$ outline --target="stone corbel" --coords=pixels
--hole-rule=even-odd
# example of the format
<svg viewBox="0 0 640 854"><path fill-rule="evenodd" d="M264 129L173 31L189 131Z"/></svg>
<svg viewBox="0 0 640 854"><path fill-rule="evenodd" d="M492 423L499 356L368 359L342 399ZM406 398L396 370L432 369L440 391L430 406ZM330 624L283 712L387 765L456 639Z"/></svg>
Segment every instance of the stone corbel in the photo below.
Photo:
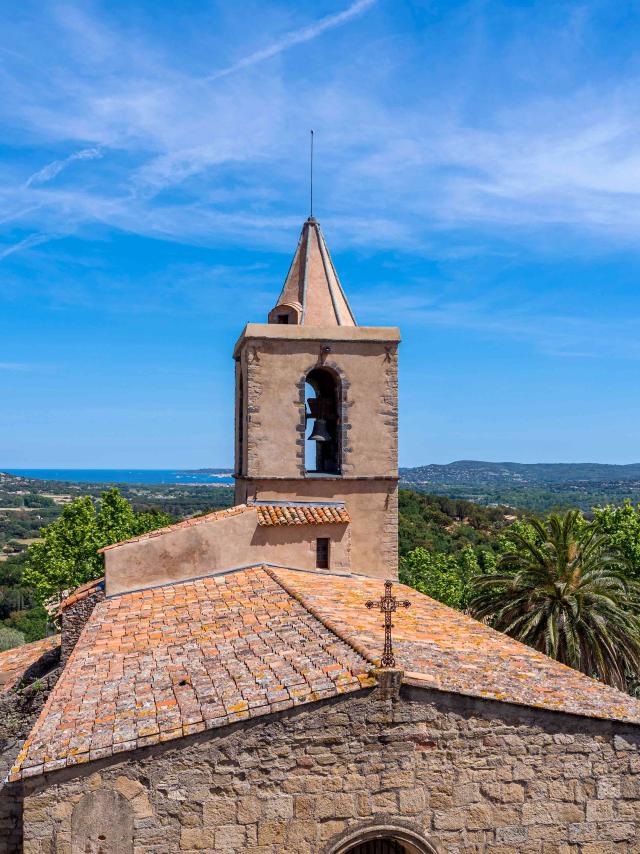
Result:
<svg viewBox="0 0 640 854"><path fill-rule="evenodd" d="M329 355L333 351L330 345L325 344L320 346L319 351L318 362L320 365L324 365Z"/></svg>

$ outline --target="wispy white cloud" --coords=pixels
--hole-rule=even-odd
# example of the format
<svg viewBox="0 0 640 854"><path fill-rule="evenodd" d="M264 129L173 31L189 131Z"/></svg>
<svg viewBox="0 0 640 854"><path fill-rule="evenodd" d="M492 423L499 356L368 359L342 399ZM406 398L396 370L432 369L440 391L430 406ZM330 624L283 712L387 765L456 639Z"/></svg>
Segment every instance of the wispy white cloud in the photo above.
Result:
<svg viewBox="0 0 640 854"><path fill-rule="evenodd" d="M33 366L26 363L10 362L0 362L0 371L17 372L29 371L33 369Z"/></svg>
<svg viewBox="0 0 640 854"><path fill-rule="evenodd" d="M525 343L537 352L558 358L600 358L640 359L640 322L636 317L618 316L596 318L587 314L583 315L563 313L543 299L514 306L512 295L488 294L473 298L466 295L455 299L442 293L431 283L424 283L418 290L410 286L400 293L389 288L374 289L356 303L356 308L372 319L384 321L388 316L405 318L404 326L415 325L421 329L438 328L468 333L483 339L516 341L520 344Z"/></svg>
<svg viewBox="0 0 640 854"><path fill-rule="evenodd" d="M16 253L24 251L54 239L59 235L47 234L42 234L32 234L13 244L0 249L0 261Z"/></svg>
<svg viewBox="0 0 640 854"><path fill-rule="evenodd" d="M612 241L635 242L640 222L640 82L632 76L584 80L578 73L564 88L550 89L538 78L515 96L496 84L489 99L476 79L482 58L460 54L460 75L451 75L451 56L437 55L438 40L408 43L406 34L376 32L376 42L367 42L365 24L378 17L365 15L375 0L357 0L345 9L285 35L206 78L201 71L215 51L189 66L188 42L178 53L154 41L152 32L117 26L116 20L67 4L57 13L58 37L50 43L56 85L38 75L45 62L33 66L28 76L4 74L4 111L23 123L25 135L59 145L95 139L97 145L48 164L11 193L0 175L0 221L17 216L38 234L96 222L135 233L196 244L221 242L288 247L307 200L306 131L312 123L318 130L318 206L329 213L333 246L364 248L396 247L414 252L450 250L460 232L474 233L481 252L485 237L567 247L566 231L574 232L574 246L585 252L584 235L589 234L589 252ZM277 62L261 70L259 87L251 77L230 74L304 42L321 54L322 63L303 61L294 77ZM540 46L520 36L525 49L505 53L503 77L515 79L528 62L533 79ZM335 47L330 38L310 43L329 29L357 20L349 53ZM59 186L51 180L75 160L101 158L101 163ZM473 13L454 21L462 43L472 42L478 7ZM571 16L558 51L566 61L567 44L575 40L575 22ZM270 10L260 5L260 29L269 32ZM554 46L545 44L545 63L554 63ZM3 251L10 253L29 246L21 241ZM221 32L212 43L220 47L227 34ZM24 53L26 45L16 40L16 49ZM553 237L560 225L563 239Z"/></svg>
<svg viewBox="0 0 640 854"><path fill-rule="evenodd" d="M97 159L103 156L103 151L98 147L90 147L76 152L61 160L55 160L31 175L25 182L25 186L29 187L35 184L43 184L53 179L69 165L76 161Z"/></svg>
<svg viewBox="0 0 640 854"><path fill-rule="evenodd" d="M343 25L360 15L375 4L376 0L359 0L340 13L329 15L310 25L286 34L280 39L263 49L251 53L230 66L212 74L206 78L210 81L214 81L240 70L257 64L282 53L292 47L311 41L326 32L330 30Z"/></svg>

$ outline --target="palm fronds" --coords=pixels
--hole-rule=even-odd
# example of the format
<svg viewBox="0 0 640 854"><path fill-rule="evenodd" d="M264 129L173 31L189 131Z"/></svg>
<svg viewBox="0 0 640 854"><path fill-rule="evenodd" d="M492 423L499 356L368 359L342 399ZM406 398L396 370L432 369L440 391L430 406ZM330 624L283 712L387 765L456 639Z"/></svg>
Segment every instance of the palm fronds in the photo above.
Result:
<svg viewBox="0 0 640 854"><path fill-rule="evenodd" d="M513 550L503 554L498 563L498 573L476 577L470 609L474 616L559 661L625 691L640 671L640 621L638 617L638 586L627 577L625 561L594 525L585 523L579 511L572 511L562 516L553 513L547 520L531 519L532 538L515 529L510 535Z"/></svg>

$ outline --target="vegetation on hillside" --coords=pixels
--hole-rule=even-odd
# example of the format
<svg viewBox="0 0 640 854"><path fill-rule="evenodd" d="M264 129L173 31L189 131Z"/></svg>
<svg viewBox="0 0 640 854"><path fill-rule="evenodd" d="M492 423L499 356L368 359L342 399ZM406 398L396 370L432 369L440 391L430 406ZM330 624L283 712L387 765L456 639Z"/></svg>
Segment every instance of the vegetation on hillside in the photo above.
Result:
<svg viewBox="0 0 640 854"><path fill-rule="evenodd" d="M468 500L401 489L399 497L400 580L450 606L470 613L584 672L633 691L639 683L640 651L637 584L640 580L640 507L628 502L596 508L587 515L579 512L537 520L527 511L507 505L483 505ZM7 476L0 475L0 548L7 545L5 525L15 525L11 512L29 516L31 540L42 531L38 540L24 544L0 564L0 646L5 648L46 635L48 616L41 602L103 573L103 562L96 549L182 518L231 505L232 489L215 487L185 487L127 486L125 496L117 488L102 492L95 486L86 496L64 484L66 504L61 505L58 491L42 495L31 484L7 484ZM17 508L2 515L2 508Z"/></svg>
<svg viewBox="0 0 640 854"><path fill-rule="evenodd" d="M579 508L588 514L594 506L619 505L627 499L640 502L640 464L622 465L590 464L539 464L495 463L464 460L444 465L430 465L400 469L401 485L416 491L470 500L484 505L501 504L525 507L532 512L543 513L558 509Z"/></svg>

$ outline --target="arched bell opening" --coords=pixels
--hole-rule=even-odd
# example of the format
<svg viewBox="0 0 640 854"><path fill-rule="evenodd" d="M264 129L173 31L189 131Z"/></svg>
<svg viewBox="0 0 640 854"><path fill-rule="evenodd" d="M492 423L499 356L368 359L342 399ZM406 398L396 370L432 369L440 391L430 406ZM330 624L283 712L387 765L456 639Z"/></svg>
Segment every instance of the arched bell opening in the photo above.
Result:
<svg viewBox="0 0 640 854"><path fill-rule="evenodd" d="M339 405L340 397L340 381L338 375L326 368L315 368L308 373L305 381L306 415L305 448L305 469L309 474L341 474L340 421Z"/></svg>

